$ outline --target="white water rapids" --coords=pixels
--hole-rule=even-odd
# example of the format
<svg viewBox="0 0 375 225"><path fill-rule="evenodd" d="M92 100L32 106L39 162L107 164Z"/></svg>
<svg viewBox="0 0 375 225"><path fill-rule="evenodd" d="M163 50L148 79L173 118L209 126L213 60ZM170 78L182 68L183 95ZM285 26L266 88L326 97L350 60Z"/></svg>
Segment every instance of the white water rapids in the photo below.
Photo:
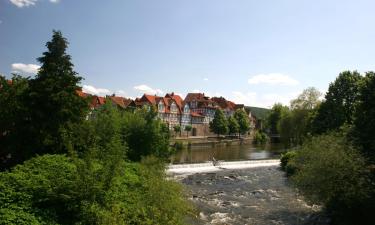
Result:
<svg viewBox="0 0 375 225"><path fill-rule="evenodd" d="M213 172L228 169L234 170L237 169L241 169L254 168L261 167L276 166L280 165L280 160L250 160L246 161L241 161L223 162L219 161L215 167L212 162L203 163L189 164L185 164L169 165L167 168L167 173L172 174L184 175L188 175L198 173L202 173Z"/></svg>

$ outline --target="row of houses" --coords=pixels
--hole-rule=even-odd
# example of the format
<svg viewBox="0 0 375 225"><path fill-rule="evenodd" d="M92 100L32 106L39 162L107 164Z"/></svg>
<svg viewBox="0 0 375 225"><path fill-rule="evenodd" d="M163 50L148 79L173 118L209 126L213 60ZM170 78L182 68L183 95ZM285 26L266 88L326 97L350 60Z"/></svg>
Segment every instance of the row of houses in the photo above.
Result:
<svg viewBox="0 0 375 225"><path fill-rule="evenodd" d="M110 100L113 104L122 109L132 109L145 107L148 108L156 108L158 117L172 130L178 124L183 131L187 125L192 126L192 130L191 135L196 136L206 136L211 134L209 128L209 123L213 120L216 110L221 109L225 114L228 117L232 116L237 109L245 110L245 106L242 104L235 104L234 102L226 100L224 97L214 97L210 98L203 93L190 93L183 99L178 95L172 92L167 94L164 97L153 95L144 94L142 97L134 99L136 100L113 95L104 97L90 95L79 90L78 94L82 97L91 97L90 109L95 109L105 104L107 100ZM249 112L248 113L251 128L256 126L256 118Z"/></svg>

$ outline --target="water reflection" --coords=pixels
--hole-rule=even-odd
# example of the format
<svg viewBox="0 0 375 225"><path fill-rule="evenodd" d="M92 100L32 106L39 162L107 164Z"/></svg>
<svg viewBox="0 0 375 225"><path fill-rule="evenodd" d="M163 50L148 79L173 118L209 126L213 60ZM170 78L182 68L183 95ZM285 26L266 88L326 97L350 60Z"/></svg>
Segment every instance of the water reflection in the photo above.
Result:
<svg viewBox="0 0 375 225"><path fill-rule="evenodd" d="M187 163L200 163L208 161L211 161L213 157L218 160L231 161L247 160L266 159L271 159L278 158L281 153L285 151L282 145L277 144L259 145L248 144L244 145L219 146L205 145L199 145L193 146L188 149L184 149L175 154L171 159L174 164Z"/></svg>

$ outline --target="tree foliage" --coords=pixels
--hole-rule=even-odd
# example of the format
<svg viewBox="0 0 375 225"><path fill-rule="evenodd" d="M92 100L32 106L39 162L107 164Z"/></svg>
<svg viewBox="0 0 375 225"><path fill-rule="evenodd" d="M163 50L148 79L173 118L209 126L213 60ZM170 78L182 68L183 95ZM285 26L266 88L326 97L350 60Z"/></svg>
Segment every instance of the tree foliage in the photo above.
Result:
<svg viewBox="0 0 375 225"><path fill-rule="evenodd" d="M345 71L340 73L334 82L330 84L328 91L325 96L325 100L318 109L316 116L313 121L312 126L312 131L316 134L320 134L337 129L341 126L345 124L353 124L354 114L356 110L356 104L358 103L360 94L360 87L363 77L356 71L351 72L349 71Z"/></svg>
<svg viewBox="0 0 375 225"><path fill-rule="evenodd" d="M365 159L347 140L343 134L337 133L333 133L312 138L312 140L306 142L291 160L288 164L292 163L296 173L292 177L293 182L309 201L315 204L323 204L333 219L334 224L370 224L373 219L373 213L374 207L372 198L375 186L370 180L371 174L367 168Z"/></svg>
<svg viewBox="0 0 375 225"><path fill-rule="evenodd" d="M228 133L228 127L227 120L222 110L221 109L217 109L215 113L214 118L210 123L210 130L216 134L219 135L223 135Z"/></svg>
<svg viewBox="0 0 375 225"><path fill-rule="evenodd" d="M284 112L289 110L288 107L284 106L280 103L275 103L267 116L267 120L266 121L268 130L269 128L269 133L273 134L277 134L279 133L278 129L278 125L282 117L282 115Z"/></svg>
<svg viewBox="0 0 375 225"><path fill-rule="evenodd" d="M228 128L229 134L238 134L240 130L240 127L236 119L232 116L228 118Z"/></svg>
<svg viewBox="0 0 375 225"><path fill-rule="evenodd" d="M241 109L237 109L234 114L234 118L236 119L239 126L239 132L242 134L246 134L250 129L250 123L248 115L245 110Z"/></svg>
<svg viewBox="0 0 375 225"><path fill-rule="evenodd" d="M355 138L355 142L360 146L363 153L368 157L370 161L375 162L375 137L374 133L375 125L375 72L367 72L362 86L360 90L360 94L358 98L358 102L356 111L355 115L354 126L354 130L353 134Z"/></svg>

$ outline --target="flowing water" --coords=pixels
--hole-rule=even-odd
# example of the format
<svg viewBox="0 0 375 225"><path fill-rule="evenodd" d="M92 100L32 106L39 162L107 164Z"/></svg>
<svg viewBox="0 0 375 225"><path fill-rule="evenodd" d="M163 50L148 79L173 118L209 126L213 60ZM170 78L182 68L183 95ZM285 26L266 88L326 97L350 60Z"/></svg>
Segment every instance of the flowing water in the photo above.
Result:
<svg viewBox="0 0 375 225"><path fill-rule="evenodd" d="M186 187L189 198L198 210L196 218L188 218L188 224L197 225L213 224L218 225L270 225L274 224L281 225L324 225L329 224L329 220L322 214L319 206L309 206L290 184L284 174L279 167L279 160L275 160L283 150L279 147L262 147L250 145L206 148L193 148L189 150L183 150L174 156L173 162L168 169L168 173ZM222 162L215 166L210 161L214 157Z"/></svg>

